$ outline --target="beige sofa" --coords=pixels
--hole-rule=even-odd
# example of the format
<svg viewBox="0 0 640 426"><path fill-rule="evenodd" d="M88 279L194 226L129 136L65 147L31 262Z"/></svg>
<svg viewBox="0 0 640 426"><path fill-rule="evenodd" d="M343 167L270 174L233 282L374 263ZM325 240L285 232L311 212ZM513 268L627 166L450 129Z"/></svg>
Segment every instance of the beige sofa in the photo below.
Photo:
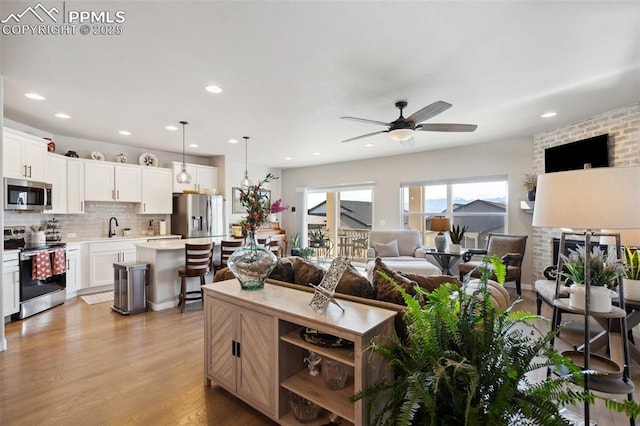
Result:
<svg viewBox="0 0 640 426"><path fill-rule="evenodd" d="M375 258L379 258L391 269L408 273L413 273L428 276L440 275L442 273L439 267L429 262L425 257L426 251L422 246L420 232L416 230L391 230L387 231L370 231L369 236L369 246L367 250L367 276L371 281Z"/></svg>

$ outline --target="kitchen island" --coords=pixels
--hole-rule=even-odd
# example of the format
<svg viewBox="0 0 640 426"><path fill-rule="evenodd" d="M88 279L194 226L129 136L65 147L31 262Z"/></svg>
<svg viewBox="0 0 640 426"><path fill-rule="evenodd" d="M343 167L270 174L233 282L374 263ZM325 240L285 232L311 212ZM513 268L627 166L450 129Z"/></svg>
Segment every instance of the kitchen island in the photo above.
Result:
<svg viewBox="0 0 640 426"><path fill-rule="evenodd" d="M178 275L178 268L184 265L185 258L184 248L186 243L197 244L203 244L214 242L214 259L219 258L220 242L226 237L204 237L198 238L171 240L160 240L135 243L138 263L146 263L150 264L147 292L147 303L150 310L157 311L171 308L178 305L178 296L180 292L180 279ZM187 280L188 290L199 290L199 281L194 279ZM212 282L212 271L207 277L207 282Z"/></svg>

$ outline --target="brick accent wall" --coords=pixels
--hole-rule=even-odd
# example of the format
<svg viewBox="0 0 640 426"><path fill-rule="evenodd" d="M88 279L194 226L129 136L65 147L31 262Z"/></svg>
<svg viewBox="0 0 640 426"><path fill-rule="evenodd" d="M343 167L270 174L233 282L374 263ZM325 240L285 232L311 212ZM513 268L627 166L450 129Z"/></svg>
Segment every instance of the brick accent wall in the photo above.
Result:
<svg viewBox="0 0 640 426"><path fill-rule="evenodd" d="M631 166L640 165L640 102L629 106L613 110L570 125L547 132L535 135L533 139L533 172L537 174L544 174L544 150L547 148L607 133L609 134L609 152L610 166ZM553 228L540 228L534 227L532 231L532 243L533 273L532 282L543 277L542 273L544 268L552 264L552 239L560 236L561 230Z"/></svg>

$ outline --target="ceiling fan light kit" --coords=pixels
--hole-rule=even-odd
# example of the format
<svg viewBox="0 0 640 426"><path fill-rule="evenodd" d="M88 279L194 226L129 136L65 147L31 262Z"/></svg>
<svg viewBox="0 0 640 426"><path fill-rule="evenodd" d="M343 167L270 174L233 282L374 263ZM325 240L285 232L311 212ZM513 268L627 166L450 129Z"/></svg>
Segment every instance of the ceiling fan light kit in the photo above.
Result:
<svg viewBox="0 0 640 426"><path fill-rule="evenodd" d="M400 111L400 115L398 119L388 123L379 121L347 116L341 118L365 123L386 126L388 130L383 130L367 134L344 140L341 142L348 142L382 133L388 133L390 138L406 146L413 145L414 140L413 138L415 131L461 132L473 132L478 126L469 124L439 123L435 123L419 124L449 109L452 105L443 101L437 101L417 111L407 118L403 117L403 110L407 105L407 101L399 101L394 104Z"/></svg>
<svg viewBox="0 0 640 426"><path fill-rule="evenodd" d="M182 166L181 171L177 174L176 179L177 182L183 184L187 184L191 182L192 178L190 174L186 171L185 156L185 127L189 122L183 121L178 122L182 125L183 129L183 137L182 162Z"/></svg>

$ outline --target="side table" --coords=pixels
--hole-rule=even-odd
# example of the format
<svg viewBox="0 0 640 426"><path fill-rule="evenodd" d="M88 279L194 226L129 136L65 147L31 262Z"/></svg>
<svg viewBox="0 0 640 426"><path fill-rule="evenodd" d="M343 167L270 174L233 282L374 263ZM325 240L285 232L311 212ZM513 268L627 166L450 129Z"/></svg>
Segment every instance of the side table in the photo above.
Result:
<svg viewBox="0 0 640 426"><path fill-rule="evenodd" d="M457 264L462 257L466 251L462 251L458 253L453 253L446 251L428 251L425 256L430 256L436 261L438 265L441 269L443 274L448 275L452 275L451 268Z"/></svg>

